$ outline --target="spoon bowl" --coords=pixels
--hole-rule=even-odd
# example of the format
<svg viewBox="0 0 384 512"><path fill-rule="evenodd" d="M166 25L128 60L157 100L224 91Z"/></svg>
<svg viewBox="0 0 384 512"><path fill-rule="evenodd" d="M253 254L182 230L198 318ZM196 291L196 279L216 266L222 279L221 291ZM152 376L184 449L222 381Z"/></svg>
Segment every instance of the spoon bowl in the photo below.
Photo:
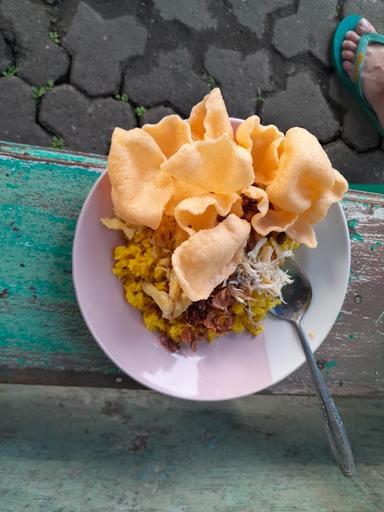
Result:
<svg viewBox="0 0 384 512"><path fill-rule="evenodd" d="M292 283L284 286L284 302L275 307L271 312L278 317L294 323L301 320L302 317L309 307L312 299L312 287L309 279L307 275L294 259L290 258L285 261L283 269L288 273L292 280Z"/></svg>

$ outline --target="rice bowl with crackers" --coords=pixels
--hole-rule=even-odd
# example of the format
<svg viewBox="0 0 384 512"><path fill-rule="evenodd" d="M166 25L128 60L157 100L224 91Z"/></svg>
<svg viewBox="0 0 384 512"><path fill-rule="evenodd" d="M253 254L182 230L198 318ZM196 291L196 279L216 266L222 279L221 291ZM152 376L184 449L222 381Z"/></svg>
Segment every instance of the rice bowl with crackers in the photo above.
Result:
<svg viewBox="0 0 384 512"><path fill-rule="evenodd" d="M140 311L145 327L158 333L161 344L173 353L185 345L199 351L199 341L211 342L220 334L250 332L254 337L262 332L264 319L268 311L281 301L283 288L291 279L281 268L282 264L300 245L313 249L318 244L313 226L323 220L332 204L341 200L348 188L346 180L334 169L317 139L303 128L292 128L284 134L273 125L263 126L255 114L242 122L234 133L220 90L216 88L192 109L190 116L186 121L175 115L167 116L159 122L130 130L114 129L108 161L108 171L114 215L100 219L105 228L121 231L125 238L124 244L117 245L113 251L113 274L122 282L122 291L128 304Z"/></svg>

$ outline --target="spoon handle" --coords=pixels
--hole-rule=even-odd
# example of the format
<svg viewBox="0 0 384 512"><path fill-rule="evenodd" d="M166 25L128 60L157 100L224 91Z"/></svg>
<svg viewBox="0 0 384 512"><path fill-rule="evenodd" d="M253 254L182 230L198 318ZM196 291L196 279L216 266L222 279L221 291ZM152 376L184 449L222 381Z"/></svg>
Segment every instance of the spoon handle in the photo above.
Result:
<svg viewBox="0 0 384 512"><path fill-rule="evenodd" d="M356 470L352 451L342 419L330 394L329 390L321 372L318 367L307 338L300 323L295 321L295 323L306 358L310 368L313 381L319 398L321 403L325 428L332 451L342 471L345 476L351 476L355 474Z"/></svg>

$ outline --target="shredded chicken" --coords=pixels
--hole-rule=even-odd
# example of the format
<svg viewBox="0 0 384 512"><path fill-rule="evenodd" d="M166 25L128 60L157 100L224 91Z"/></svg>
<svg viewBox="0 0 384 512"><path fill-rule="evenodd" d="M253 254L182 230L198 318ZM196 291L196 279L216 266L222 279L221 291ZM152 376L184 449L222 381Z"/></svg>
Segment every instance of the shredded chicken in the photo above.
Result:
<svg viewBox="0 0 384 512"><path fill-rule="evenodd" d="M293 282L287 273L282 270L281 266L285 258L292 256L292 250L281 250L280 246L271 237L269 240L265 237L258 240L253 250L247 253L238 267L234 276L229 282L233 294L237 301L241 303L252 300L251 291L264 290L274 298L278 298L282 301L282 287Z"/></svg>
<svg viewBox="0 0 384 512"><path fill-rule="evenodd" d="M233 318L230 312L226 312L220 313L214 310L209 310L207 317L203 320L203 324L207 329L211 329L220 334L228 332L231 328L233 323Z"/></svg>
<svg viewBox="0 0 384 512"><path fill-rule="evenodd" d="M230 291L226 288L222 288L212 296L211 303L212 306L217 309L224 311L230 306L233 301L233 299L229 292Z"/></svg>

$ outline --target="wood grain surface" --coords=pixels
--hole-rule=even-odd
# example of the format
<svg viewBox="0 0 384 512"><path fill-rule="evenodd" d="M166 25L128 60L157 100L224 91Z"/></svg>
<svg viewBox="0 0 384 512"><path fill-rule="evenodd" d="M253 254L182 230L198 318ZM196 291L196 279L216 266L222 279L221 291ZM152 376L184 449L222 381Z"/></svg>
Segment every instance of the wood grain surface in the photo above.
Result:
<svg viewBox="0 0 384 512"><path fill-rule="evenodd" d="M82 320L77 307L71 279L71 248L77 218L86 195L106 163L103 157L3 143L0 147L0 236L1 258L0 289L0 382L46 384L133 387L141 387L124 375L106 358L93 340ZM343 204L348 218L352 242L352 264L350 285L342 311L336 324L316 356L335 395L378 397L384 394L384 307L382 290L384 285L384 196L362 192L350 192ZM266 392L271 393L305 394L312 393L310 378L306 368L302 368Z"/></svg>
<svg viewBox="0 0 384 512"><path fill-rule="evenodd" d="M253 396L228 402L206 404L177 400L148 391L37 386L4 385L0 386L0 510L4 512L193 512L382 512L384 500L383 458L384 454L382 410L384 406L383 400L339 397L336 401L346 423L356 460L357 475L351 479L344 478L331 457L316 400L312 397Z"/></svg>

